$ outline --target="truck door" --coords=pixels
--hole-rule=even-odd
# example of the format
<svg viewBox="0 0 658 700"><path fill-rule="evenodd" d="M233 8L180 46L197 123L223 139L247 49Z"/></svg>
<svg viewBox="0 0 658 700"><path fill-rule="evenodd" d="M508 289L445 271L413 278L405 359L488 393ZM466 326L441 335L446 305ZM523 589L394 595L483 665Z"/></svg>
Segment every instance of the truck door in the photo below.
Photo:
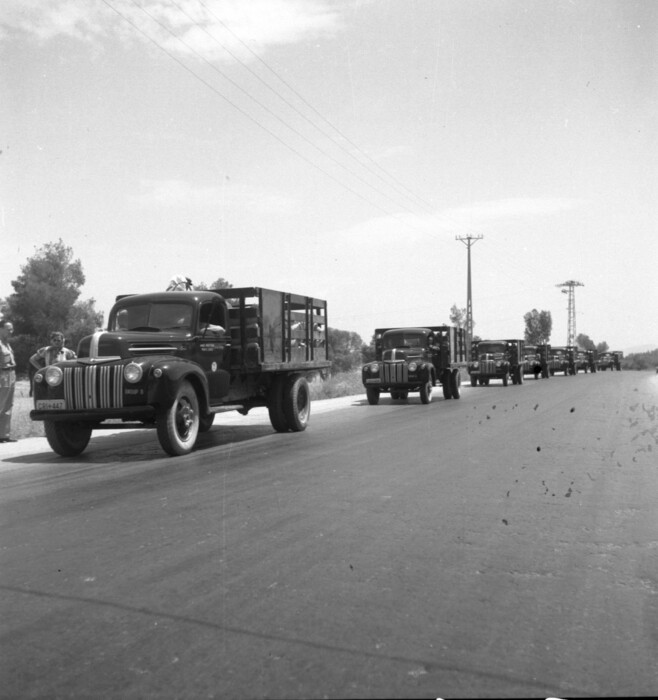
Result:
<svg viewBox="0 0 658 700"><path fill-rule="evenodd" d="M226 309L219 300L202 301L199 311L197 326L195 330L195 355L194 359L202 368L207 377L211 403L216 403L228 395L230 380L229 370L230 356L230 334L228 330L228 321Z"/></svg>

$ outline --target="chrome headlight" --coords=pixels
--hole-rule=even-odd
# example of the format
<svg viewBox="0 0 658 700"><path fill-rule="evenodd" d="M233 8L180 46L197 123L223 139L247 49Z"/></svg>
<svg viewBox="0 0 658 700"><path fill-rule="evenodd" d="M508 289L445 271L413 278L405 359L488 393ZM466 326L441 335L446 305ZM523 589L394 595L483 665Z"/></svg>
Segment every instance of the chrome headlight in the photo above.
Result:
<svg viewBox="0 0 658 700"><path fill-rule="evenodd" d="M416 362L410 362L408 366L409 373L410 372L416 372L418 368L418 363Z"/></svg>
<svg viewBox="0 0 658 700"><path fill-rule="evenodd" d="M51 365L46 369L45 374L45 379L48 385L53 387L57 386L62 383L63 377L63 373L61 369L55 365Z"/></svg>
<svg viewBox="0 0 658 700"><path fill-rule="evenodd" d="M133 362L129 362L124 368L123 372L125 380L129 383L133 384L139 382L143 375L143 371L141 365Z"/></svg>
<svg viewBox="0 0 658 700"><path fill-rule="evenodd" d="M379 372L379 365L378 363L374 363L370 365L370 372L373 374L378 374Z"/></svg>

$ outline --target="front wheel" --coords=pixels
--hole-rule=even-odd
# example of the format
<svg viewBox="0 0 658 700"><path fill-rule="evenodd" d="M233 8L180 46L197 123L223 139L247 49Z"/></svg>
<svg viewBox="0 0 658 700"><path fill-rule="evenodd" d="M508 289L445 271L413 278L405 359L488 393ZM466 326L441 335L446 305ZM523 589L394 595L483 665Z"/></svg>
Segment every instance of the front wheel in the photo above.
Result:
<svg viewBox="0 0 658 700"><path fill-rule="evenodd" d="M432 386L431 381L428 380L421 385L420 390L420 399L423 404L430 404L432 397Z"/></svg>
<svg viewBox="0 0 658 700"><path fill-rule="evenodd" d="M164 451L173 456L178 456L190 453L194 447L200 427L200 419L198 398L190 382L182 381L178 389L174 400L170 406L161 412L156 421L158 439Z"/></svg>
<svg viewBox="0 0 658 700"><path fill-rule="evenodd" d="M377 405L379 402L380 394L380 390L376 388L368 387L366 389L366 394L369 405Z"/></svg>
<svg viewBox="0 0 658 700"><path fill-rule="evenodd" d="M470 377L470 382L472 387L476 387L478 383L477 377L476 377L472 375Z"/></svg>
<svg viewBox="0 0 658 700"><path fill-rule="evenodd" d="M284 413L289 430L296 432L300 432L305 430L309 422L311 409L311 402L310 391L307 379L303 376L299 375L293 375L286 380L285 384L283 400L283 407Z"/></svg>
<svg viewBox="0 0 658 700"><path fill-rule="evenodd" d="M44 428L47 440L52 449L61 456L66 457L76 456L82 453L87 446L90 440L92 429L90 425L83 423L69 423L57 421L50 421L46 420L44 423Z"/></svg>
<svg viewBox="0 0 658 700"><path fill-rule="evenodd" d="M451 374L450 383L451 393L453 399L459 399L460 397L461 375L458 369L455 369Z"/></svg>

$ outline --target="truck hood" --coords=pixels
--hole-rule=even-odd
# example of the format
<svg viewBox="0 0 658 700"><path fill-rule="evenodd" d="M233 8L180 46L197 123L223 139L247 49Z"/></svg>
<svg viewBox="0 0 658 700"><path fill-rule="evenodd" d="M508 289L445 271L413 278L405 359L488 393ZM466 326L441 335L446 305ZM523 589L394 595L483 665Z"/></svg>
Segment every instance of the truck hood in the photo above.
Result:
<svg viewBox="0 0 658 700"><path fill-rule="evenodd" d="M78 347L78 358L91 360L106 361L113 359L130 359L147 355L178 355L186 346L190 340L189 334L183 331L150 333L140 332L105 332L101 331L86 337L81 340Z"/></svg>

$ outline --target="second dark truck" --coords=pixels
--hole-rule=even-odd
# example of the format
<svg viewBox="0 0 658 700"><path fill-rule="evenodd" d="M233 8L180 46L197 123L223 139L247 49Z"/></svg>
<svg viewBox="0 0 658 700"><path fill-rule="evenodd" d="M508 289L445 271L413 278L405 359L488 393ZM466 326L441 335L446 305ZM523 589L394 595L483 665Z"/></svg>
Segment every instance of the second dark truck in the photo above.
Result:
<svg viewBox="0 0 658 700"><path fill-rule="evenodd" d="M393 400L406 400L410 392L419 392L421 402L426 405L432 400L432 388L440 383L445 399L460 399L461 370L466 368L466 352L465 331L455 326L430 326L387 328L375 329L375 361L365 364L362 369L362 380L369 404L376 405L382 392L389 392Z"/></svg>

